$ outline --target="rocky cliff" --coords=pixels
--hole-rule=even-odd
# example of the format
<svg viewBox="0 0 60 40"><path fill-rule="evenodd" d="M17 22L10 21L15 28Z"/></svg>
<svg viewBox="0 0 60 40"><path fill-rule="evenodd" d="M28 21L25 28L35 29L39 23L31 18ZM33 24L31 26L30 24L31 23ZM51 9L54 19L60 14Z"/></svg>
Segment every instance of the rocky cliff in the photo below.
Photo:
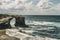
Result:
<svg viewBox="0 0 60 40"><path fill-rule="evenodd" d="M10 15L4 14L0 14L0 29L2 29L11 28L11 27L10 23L11 19L15 18L16 19L15 26L18 27L16 26L21 27L27 27L27 25L25 23L25 17L18 15Z"/></svg>

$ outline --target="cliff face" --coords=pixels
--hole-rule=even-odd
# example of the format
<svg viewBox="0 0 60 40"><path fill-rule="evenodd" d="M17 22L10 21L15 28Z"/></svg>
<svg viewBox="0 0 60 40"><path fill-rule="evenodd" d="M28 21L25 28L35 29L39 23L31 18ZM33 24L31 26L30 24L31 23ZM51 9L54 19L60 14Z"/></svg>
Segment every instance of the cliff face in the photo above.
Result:
<svg viewBox="0 0 60 40"><path fill-rule="evenodd" d="M18 27L16 26L23 27L27 27L27 25L25 25L25 17L16 15L9 15L5 14L4 16L4 14L0 14L1 15L0 18L0 29L2 29L11 28L11 27L10 23L11 19L15 18L16 20L15 26Z"/></svg>

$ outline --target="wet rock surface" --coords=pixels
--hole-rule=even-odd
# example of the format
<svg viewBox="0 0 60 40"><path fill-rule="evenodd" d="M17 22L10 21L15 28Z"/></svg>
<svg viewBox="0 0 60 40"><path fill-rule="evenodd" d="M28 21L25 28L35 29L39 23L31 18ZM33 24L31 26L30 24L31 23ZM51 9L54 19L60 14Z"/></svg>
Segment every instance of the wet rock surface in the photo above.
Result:
<svg viewBox="0 0 60 40"><path fill-rule="evenodd" d="M11 37L7 35L2 35L1 37L0 35L0 40L21 40L15 37Z"/></svg>
<svg viewBox="0 0 60 40"><path fill-rule="evenodd" d="M6 34L6 30L0 30L0 40L21 40L19 38L13 37Z"/></svg>

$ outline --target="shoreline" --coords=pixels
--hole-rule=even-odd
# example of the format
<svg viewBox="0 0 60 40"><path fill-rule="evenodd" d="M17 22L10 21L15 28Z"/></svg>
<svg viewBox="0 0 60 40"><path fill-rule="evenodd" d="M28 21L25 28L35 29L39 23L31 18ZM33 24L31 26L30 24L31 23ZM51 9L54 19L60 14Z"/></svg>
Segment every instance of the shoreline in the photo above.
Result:
<svg viewBox="0 0 60 40"><path fill-rule="evenodd" d="M27 40L27 39L36 40L56 40L58 39L48 37L36 36L34 36L21 32L17 29L6 29L5 32L6 30L6 35L11 36L9 37L14 37L19 39L22 40L26 39ZM25 30L24 32L26 32Z"/></svg>
<svg viewBox="0 0 60 40"><path fill-rule="evenodd" d="M15 29L16 31L15 31L15 35L12 36L22 39L22 40L26 38L27 39L29 37L29 39L33 39L33 40L36 40L37 39L37 40L51 40L51 39L56 40L55 38L50 38L50 37L32 36L32 35L29 35L18 31L18 30ZM13 29L10 30L10 29L8 29L12 34L14 34L14 32L13 32L14 30ZM13 31L12 30L13 30ZM17 33L16 33L17 32ZM9 34L9 33L8 33Z"/></svg>

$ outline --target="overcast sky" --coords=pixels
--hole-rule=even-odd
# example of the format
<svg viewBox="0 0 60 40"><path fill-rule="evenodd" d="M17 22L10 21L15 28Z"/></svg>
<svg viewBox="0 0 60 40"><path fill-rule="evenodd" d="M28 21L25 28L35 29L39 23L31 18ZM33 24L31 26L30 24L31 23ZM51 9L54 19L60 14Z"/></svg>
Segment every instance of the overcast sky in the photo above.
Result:
<svg viewBox="0 0 60 40"><path fill-rule="evenodd" d="M0 14L8 14L21 15L60 15L60 0L0 0Z"/></svg>

